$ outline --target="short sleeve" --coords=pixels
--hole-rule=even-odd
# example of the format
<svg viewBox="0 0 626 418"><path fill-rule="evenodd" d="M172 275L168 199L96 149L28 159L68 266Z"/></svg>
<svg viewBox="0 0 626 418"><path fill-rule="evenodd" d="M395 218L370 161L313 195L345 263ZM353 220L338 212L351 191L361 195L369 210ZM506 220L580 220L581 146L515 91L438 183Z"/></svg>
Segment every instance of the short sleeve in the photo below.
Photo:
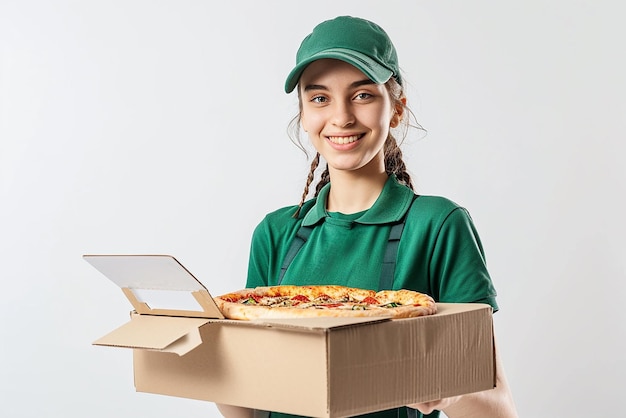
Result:
<svg viewBox="0 0 626 418"><path fill-rule="evenodd" d="M486 303L492 306L495 312L498 308L496 301L496 292L487 269L485 257L480 239L469 213L463 207L457 207L449 213L442 224L436 238L429 269L432 285L437 289L440 302L461 303Z"/></svg>

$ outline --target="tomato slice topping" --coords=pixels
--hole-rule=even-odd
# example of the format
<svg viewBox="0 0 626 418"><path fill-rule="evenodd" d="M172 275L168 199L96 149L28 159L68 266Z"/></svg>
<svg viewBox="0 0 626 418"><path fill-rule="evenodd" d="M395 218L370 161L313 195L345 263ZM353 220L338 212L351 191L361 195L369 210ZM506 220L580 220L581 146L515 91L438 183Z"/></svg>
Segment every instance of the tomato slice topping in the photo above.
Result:
<svg viewBox="0 0 626 418"><path fill-rule="evenodd" d="M246 298L252 298L255 302L259 303L261 300L262 299L261 296L255 294L249 293L251 294L246 295Z"/></svg>
<svg viewBox="0 0 626 418"><path fill-rule="evenodd" d="M292 296L291 300L302 302L309 302L310 300L309 298L303 295L297 295L293 297Z"/></svg>
<svg viewBox="0 0 626 418"><path fill-rule="evenodd" d="M376 305L381 303L375 298L370 296L369 296L365 298L360 302L372 305Z"/></svg>

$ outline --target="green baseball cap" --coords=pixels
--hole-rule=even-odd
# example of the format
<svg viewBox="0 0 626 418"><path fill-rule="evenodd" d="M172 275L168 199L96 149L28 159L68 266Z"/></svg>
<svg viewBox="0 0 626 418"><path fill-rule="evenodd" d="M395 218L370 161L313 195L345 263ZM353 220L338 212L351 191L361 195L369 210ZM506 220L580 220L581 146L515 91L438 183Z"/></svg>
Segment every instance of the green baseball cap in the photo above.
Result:
<svg viewBox="0 0 626 418"><path fill-rule="evenodd" d="M347 62L360 70L369 78L377 84L386 83L392 76L402 85L401 77L399 71L397 54L394 46L386 32L378 25L365 19L348 16L341 16L325 21L316 26L313 30L302 42L296 54L296 65L288 75L285 85L285 93L290 93L297 85L302 73L308 65L314 61L325 58L337 59Z"/></svg>

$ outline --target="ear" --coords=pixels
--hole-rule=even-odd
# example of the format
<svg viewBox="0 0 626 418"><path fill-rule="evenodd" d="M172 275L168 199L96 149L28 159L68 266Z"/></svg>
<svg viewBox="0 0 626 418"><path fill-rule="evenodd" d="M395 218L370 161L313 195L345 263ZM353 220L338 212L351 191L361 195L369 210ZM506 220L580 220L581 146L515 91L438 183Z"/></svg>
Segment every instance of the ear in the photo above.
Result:
<svg viewBox="0 0 626 418"><path fill-rule="evenodd" d="M390 123L390 128L396 128L399 124L403 117L405 111L406 105L406 101L407 103L406 97L402 97L397 101L395 103L393 109L393 114Z"/></svg>

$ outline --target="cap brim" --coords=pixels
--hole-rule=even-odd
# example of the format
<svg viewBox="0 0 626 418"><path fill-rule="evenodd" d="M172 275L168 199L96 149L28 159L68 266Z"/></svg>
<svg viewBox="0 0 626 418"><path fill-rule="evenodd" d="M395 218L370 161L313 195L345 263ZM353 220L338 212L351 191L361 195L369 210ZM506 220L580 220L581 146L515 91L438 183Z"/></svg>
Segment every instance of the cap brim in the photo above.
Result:
<svg viewBox="0 0 626 418"><path fill-rule="evenodd" d="M285 92L289 93L294 90L305 68L311 63L320 59L337 59L348 63L359 69L370 79L378 84L386 83L393 75L393 71L383 66L368 56L352 50L338 48L334 48L318 52L300 63L290 72L286 80L285 87Z"/></svg>

